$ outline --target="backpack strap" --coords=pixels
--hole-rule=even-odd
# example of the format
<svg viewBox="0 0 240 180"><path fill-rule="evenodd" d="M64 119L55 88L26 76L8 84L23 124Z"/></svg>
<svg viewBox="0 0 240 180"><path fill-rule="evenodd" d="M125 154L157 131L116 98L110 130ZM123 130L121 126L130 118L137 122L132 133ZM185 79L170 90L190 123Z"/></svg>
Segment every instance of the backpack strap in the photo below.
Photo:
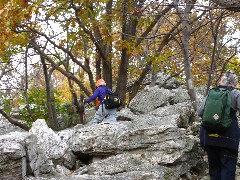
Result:
<svg viewBox="0 0 240 180"><path fill-rule="evenodd" d="M230 92L234 90L235 88L231 86L220 86L217 88L223 88L227 91L225 92ZM238 112L231 107L231 111L233 111L233 113L234 113ZM231 112L230 114L232 114ZM230 98L230 97L229 96L229 98ZM231 116L232 118L232 115Z"/></svg>
<svg viewBox="0 0 240 180"><path fill-rule="evenodd" d="M111 89L107 87L106 90L106 92L105 97L107 95L112 93L112 90ZM102 102L101 106L102 104L102 113L103 111L103 107L105 96L104 99L103 98Z"/></svg>

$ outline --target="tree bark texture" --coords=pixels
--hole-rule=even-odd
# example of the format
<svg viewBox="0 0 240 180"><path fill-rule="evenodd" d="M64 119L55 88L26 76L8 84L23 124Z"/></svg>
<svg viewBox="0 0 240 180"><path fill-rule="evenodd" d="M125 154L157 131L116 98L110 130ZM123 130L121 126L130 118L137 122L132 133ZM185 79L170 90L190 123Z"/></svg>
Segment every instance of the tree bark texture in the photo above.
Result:
<svg viewBox="0 0 240 180"><path fill-rule="evenodd" d="M17 126L27 131L31 130L30 129L27 125L22 123L18 121L13 118L10 117L6 112L1 109L0 110L0 114L4 115L2 116L4 117L12 124Z"/></svg>
<svg viewBox="0 0 240 180"><path fill-rule="evenodd" d="M41 61L44 73L45 80L46 92L46 96L47 100L46 104L48 109L49 117L50 128L52 128L54 130L59 130L59 127L57 119L56 109L55 104L55 100L52 87L51 86L50 79L50 75L48 73L47 65L46 65L44 57L41 56Z"/></svg>
<svg viewBox="0 0 240 180"><path fill-rule="evenodd" d="M182 42L183 48L182 48L184 60L184 66L185 78L187 86L189 96L190 96L193 107L196 111L197 107L197 99L195 90L192 78L191 66L190 61L190 51L189 47L190 33L190 29L189 16L191 9L191 5L190 5L186 3L186 7L183 13L180 13L180 17L182 20L183 31L182 32Z"/></svg>
<svg viewBox="0 0 240 180"><path fill-rule="evenodd" d="M26 104L26 108L29 116L33 122L36 120L36 119L32 113L30 107L30 105L28 95L28 80L29 82L28 77L28 67L27 60L27 56L28 46L25 52L25 60L24 64L25 68L25 75L24 82L25 86L24 89L24 93Z"/></svg>
<svg viewBox="0 0 240 180"><path fill-rule="evenodd" d="M229 10L232 11L240 12L240 0L210 0L220 6Z"/></svg>
<svg viewBox="0 0 240 180"><path fill-rule="evenodd" d="M211 20L212 18L211 23L211 24L213 40L213 50L211 59L211 63L209 73L209 75L207 87L205 95L207 95L212 84L212 80L214 73L216 69L216 62L217 58L216 55L218 42L218 38L219 28L222 18L221 17L216 21L216 25L214 27L214 21L212 17ZM211 13L210 16L211 18Z"/></svg>
<svg viewBox="0 0 240 180"><path fill-rule="evenodd" d="M102 59L103 61L102 60L103 73L103 77L108 87L112 89L112 75L113 77L112 70L112 55L111 57L112 49L112 41L106 41L104 44L104 53L106 56L106 60ZM111 16L112 10L113 0L109 0L106 4L106 11L108 15L108 17L105 24L108 32L110 35L112 32L112 20Z"/></svg>
<svg viewBox="0 0 240 180"><path fill-rule="evenodd" d="M136 15L127 15L127 11L132 10L136 8L136 2L133 3L128 1L129 0L124 0L122 7L123 11L123 16L122 35L122 39L124 43L133 43L131 42L135 39L131 38L134 37L136 34L136 29L138 20ZM126 101L127 84L128 78L128 71L130 55L127 49L128 48L123 47L122 52L121 59L118 71L117 90L123 100L123 107Z"/></svg>

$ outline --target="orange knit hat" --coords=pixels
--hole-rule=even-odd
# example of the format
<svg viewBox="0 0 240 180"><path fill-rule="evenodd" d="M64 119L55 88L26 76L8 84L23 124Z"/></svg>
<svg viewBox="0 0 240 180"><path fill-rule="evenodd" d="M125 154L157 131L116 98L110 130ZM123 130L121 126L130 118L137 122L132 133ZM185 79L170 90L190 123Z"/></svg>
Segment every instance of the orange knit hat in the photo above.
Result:
<svg viewBox="0 0 240 180"><path fill-rule="evenodd" d="M105 81L103 79L99 79L96 83L96 87L98 87L102 85L106 85Z"/></svg>

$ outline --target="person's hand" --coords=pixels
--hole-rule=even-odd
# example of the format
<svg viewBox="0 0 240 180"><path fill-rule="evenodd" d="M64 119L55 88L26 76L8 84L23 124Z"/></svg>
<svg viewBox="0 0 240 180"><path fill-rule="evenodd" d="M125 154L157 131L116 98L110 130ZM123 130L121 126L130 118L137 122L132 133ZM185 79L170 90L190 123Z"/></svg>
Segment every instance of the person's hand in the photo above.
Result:
<svg viewBox="0 0 240 180"><path fill-rule="evenodd" d="M85 99L83 101L84 107L87 107L89 103L87 103Z"/></svg>

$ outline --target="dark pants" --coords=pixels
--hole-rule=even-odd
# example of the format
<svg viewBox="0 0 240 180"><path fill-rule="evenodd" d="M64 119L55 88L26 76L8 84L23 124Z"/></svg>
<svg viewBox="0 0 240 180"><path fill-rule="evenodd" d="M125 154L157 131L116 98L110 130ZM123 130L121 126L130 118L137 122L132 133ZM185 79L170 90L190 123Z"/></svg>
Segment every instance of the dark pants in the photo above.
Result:
<svg viewBox="0 0 240 180"><path fill-rule="evenodd" d="M237 163L238 151L231 149L224 148L220 147L212 146L205 146L205 149L208 155L209 173L211 180L235 180L235 175L236 167Z"/></svg>

